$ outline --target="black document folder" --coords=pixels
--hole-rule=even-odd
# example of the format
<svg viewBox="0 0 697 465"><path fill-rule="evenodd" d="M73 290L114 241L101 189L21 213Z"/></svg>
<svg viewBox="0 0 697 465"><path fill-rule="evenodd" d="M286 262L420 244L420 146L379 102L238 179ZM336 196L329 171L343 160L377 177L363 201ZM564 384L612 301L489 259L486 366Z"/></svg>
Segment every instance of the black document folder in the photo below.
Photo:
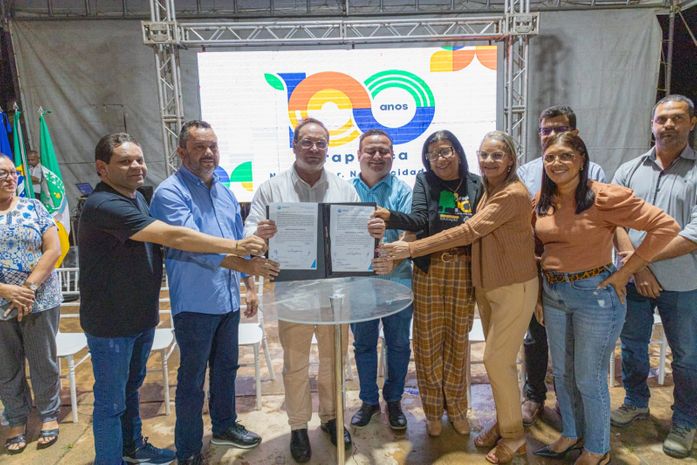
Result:
<svg viewBox="0 0 697 465"><path fill-rule="evenodd" d="M316 206L317 222L317 240L316 261L307 267L300 269L284 269L283 260L279 260L282 269L275 281L307 280L351 276L370 276L375 274L370 265L363 270L344 271L340 265L332 262L332 244L339 240L331 235L332 221L341 221L341 208L334 208L336 217L332 218L332 206L362 206L376 208L376 203L312 203ZM380 241L371 237L372 243L371 259L377 256L376 251ZM272 239L267 256L272 259L277 260ZM276 225L279 232L287 226L277 219ZM267 206L267 218L270 218L270 209L279 204L272 204ZM365 236L357 238L362 242L369 235L366 227Z"/></svg>

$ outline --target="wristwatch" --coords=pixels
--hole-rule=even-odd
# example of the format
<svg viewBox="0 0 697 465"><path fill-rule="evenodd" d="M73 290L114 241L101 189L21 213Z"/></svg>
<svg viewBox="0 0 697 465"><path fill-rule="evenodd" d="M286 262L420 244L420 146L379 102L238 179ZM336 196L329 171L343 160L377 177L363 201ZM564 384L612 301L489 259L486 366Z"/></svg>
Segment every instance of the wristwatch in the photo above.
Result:
<svg viewBox="0 0 697 465"><path fill-rule="evenodd" d="M24 283L24 287L28 288L29 289L33 292L35 292L39 289L40 285L36 283L27 281Z"/></svg>

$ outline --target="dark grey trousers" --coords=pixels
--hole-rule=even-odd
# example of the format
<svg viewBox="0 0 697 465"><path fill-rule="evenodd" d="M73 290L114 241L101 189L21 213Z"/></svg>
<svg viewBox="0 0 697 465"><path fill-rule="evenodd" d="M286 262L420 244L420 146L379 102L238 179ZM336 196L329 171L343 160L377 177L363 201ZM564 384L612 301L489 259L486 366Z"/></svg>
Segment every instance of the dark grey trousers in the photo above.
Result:
<svg viewBox="0 0 697 465"><path fill-rule="evenodd" d="M29 389L25 375L25 357L28 362L35 401L42 423L57 419L60 406L60 390L59 367L57 358L56 339L60 314L60 306L45 311L26 315L20 323L15 319L0 322L0 397L5 407L5 415L10 426L26 424L31 408Z"/></svg>

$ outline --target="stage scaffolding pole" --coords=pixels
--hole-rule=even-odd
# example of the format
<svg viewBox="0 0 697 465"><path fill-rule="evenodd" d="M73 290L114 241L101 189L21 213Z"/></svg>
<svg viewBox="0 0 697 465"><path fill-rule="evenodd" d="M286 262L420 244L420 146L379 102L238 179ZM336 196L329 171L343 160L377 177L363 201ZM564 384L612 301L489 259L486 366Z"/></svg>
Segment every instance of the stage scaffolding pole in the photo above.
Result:
<svg viewBox="0 0 697 465"><path fill-rule="evenodd" d="M176 170L179 163L179 158L176 152L179 131L184 121L184 114L181 87L181 79L179 61L179 50L180 46L177 34L174 0L150 0L151 16L148 29L143 30L144 38L147 37L154 49L158 89L158 96L163 144L163 152L166 174L170 175Z"/></svg>
<svg viewBox="0 0 697 465"><path fill-rule="evenodd" d="M443 42L480 42L487 43L496 42L504 44L504 126L516 142L519 156L525 160L527 131L526 125L527 103L528 46L530 37L538 34L539 13L530 13L530 0L506 0L504 13L483 16L467 15L450 15L442 17L422 17L353 19L344 17L298 21L186 21L178 22L175 17L174 0L150 0L151 20L142 22L143 42L154 48L155 54L164 151L168 174L175 170L179 162L176 152L178 133L184 118L181 94L181 84L178 53L180 48L241 47L277 47L304 45L335 45Z"/></svg>

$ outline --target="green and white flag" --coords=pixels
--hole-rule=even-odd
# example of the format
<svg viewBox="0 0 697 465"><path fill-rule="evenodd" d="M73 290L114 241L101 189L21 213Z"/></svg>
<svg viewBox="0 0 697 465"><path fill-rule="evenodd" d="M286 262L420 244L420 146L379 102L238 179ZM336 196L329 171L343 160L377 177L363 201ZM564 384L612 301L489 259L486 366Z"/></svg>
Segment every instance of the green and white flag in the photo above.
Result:
<svg viewBox="0 0 697 465"><path fill-rule="evenodd" d="M67 199L65 196L65 187L48 127L44 115L50 111L41 111L40 116L40 161L43 168L43 178L41 194L41 201L44 205L50 214L52 214L57 225L61 244L62 256L59 262L58 266L62 261L69 248L70 216Z"/></svg>

